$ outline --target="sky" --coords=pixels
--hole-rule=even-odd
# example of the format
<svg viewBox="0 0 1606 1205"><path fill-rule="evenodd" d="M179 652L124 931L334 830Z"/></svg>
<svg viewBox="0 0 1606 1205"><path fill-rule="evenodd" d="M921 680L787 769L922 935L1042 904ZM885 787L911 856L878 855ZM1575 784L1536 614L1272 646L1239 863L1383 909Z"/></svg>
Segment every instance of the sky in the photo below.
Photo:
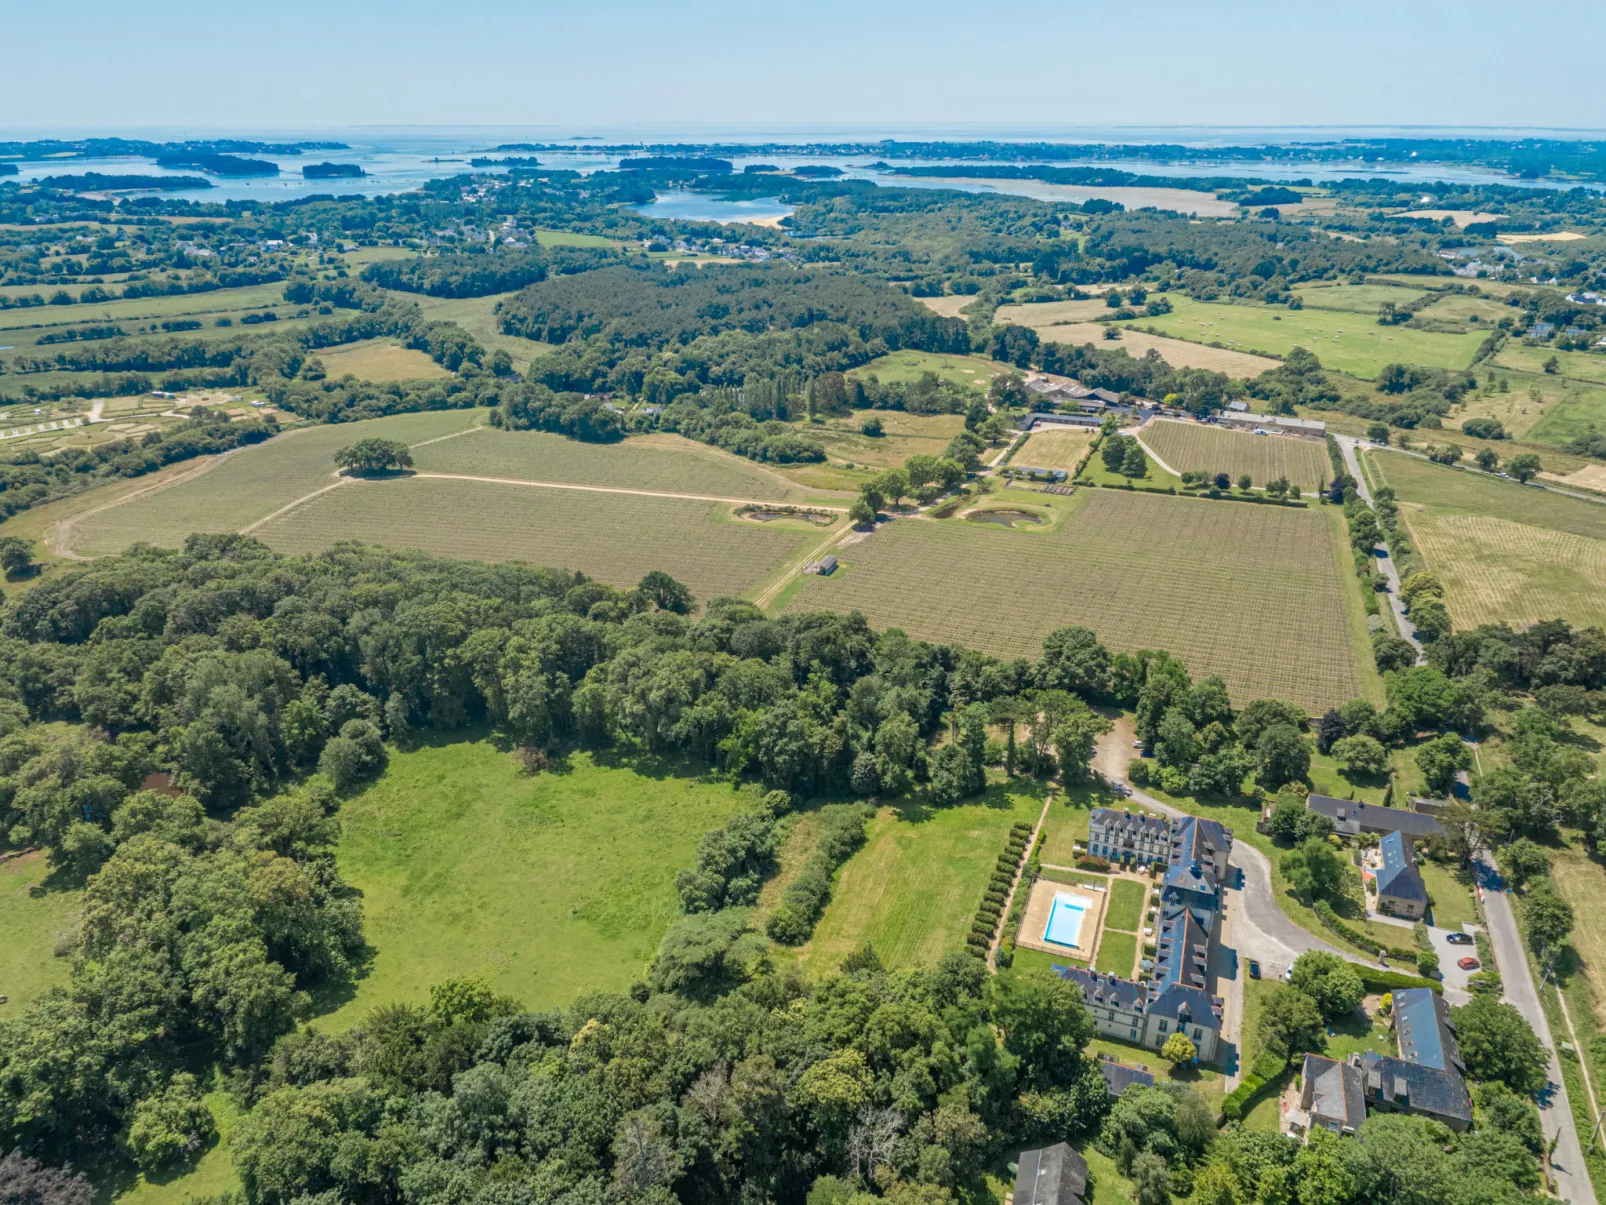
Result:
<svg viewBox="0 0 1606 1205"><path fill-rule="evenodd" d="M527 126L584 134L651 125L974 132L974 127L1179 126L1456 126L1606 129L1606 9L1599 0L1557 0L1538 13L1489 0L1347 0L1343 3L1020 0L1009 6L934 0L821 0L766 6L747 0L537 0L282 0L265 6L202 0L9 0L3 20L10 49L0 81L0 127L16 133L81 133L160 128L177 131L330 130L389 125Z"/></svg>

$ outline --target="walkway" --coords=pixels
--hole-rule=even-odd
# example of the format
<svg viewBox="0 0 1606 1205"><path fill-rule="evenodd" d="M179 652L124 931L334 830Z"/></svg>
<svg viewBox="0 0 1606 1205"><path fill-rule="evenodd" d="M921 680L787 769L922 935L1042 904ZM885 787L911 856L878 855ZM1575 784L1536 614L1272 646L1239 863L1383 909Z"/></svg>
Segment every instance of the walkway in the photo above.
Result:
<svg viewBox="0 0 1606 1205"><path fill-rule="evenodd" d="M1423 660L1422 645L1406 613L1406 608L1400 594L1401 582L1393 556L1385 550L1382 555L1373 558L1381 567L1389 583L1388 597L1395 616L1397 630L1416 649L1418 664ZM1334 438L1341 449L1347 469L1356 482L1357 493L1368 505L1372 505L1372 493L1361 470L1357 453L1361 441L1353 437L1335 434Z"/></svg>
<svg viewBox="0 0 1606 1205"><path fill-rule="evenodd" d="M1581 1205L1595 1201L1553 1039L1530 970L1518 924L1496 871L1480 857L1473 864L1474 875L1480 885L1490 938L1501 975L1504 998L1525 1017L1549 1053L1548 1086L1539 1108L1545 1139L1556 1138L1556 1147L1549 1160L1559 1197Z"/></svg>

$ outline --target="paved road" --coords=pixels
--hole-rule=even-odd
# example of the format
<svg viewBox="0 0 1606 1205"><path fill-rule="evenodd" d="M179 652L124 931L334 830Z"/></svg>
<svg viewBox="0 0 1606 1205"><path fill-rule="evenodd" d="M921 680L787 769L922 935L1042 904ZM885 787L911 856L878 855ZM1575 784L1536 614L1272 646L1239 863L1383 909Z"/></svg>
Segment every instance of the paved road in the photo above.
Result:
<svg viewBox="0 0 1606 1205"><path fill-rule="evenodd" d="M1550 1054L1548 1091L1539 1111L1546 1138L1559 1137L1550 1163L1559 1196L1566 1201L1592 1204L1595 1200L1554 1044L1528 964L1520 934L1508 897L1500 887L1498 876L1488 864L1480 860L1473 865L1476 876L1484 889L1484 902L1490 937L1501 974L1504 996L1528 1021Z"/></svg>
<svg viewBox="0 0 1606 1205"><path fill-rule="evenodd" d="M1396 626L1406 640L1416 648L1419 663L1422 659L1422 646L1413 625L1407 616L1405 605L1400 595L1400 577L1393 557L1385 549L1383 555L1373 557L1381 568L1389 582L1388 598L1396 619ZM1373 504L1371 492L1362 473L1356 449L1363 442L1353 437L1335 434L1350 475L1355 479L1358 495L1369 505Z"/></svg>

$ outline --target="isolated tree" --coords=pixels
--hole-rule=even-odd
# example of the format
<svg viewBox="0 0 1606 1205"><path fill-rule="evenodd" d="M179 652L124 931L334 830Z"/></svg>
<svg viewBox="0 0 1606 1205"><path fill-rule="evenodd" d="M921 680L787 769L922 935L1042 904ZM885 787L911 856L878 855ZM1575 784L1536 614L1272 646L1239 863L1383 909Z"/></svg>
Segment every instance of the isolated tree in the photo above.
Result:
<svg viewBox="0 0 1606 1205"><path fill-rule="evenodd" d="M876 516L876 508L869 500L866 495L862 494L849 506L849 518L857 526L864 526L874 523Z"/></svg>
<svg viewBox="0 0 1606 1205"><path fill-rule="evenodd" d="M1178 1031L1170 1035L1161 1048L1160 1056L1175 1065L1190 1063L1197 1055L1197 1049L1192 1041L1182 1032Z"/></svg>
<svg viewBox="0 0 1606 1205"><path fill-rule="evenodd" d="M1535 953L1543 960L1558 951L1570 935L1574 921L1574 912L1570 903L1558 896L1546 881L1530 890L1523 904L1523 912L1527 925L1529 942Z"/></svg>
<svg viewBox="0 0 1606 1205"><path fill-rule="evenodd" d="M1342 738L1334 743L1331 750L1332 755L1346 774L1352 776L1377 776L1383 774L1389 764L1388 752L1381 743L1371 736L1362 734Z"/></svg>
<svg viewBox="0 0 1606 1205"><path fill-rule="evenodd" d="M1542 464L1539 457L1533 453L1523 453L1509 459L1505 465L1505 471L1518 481L1525 484L1542 471Z"/></svg>
<svg viewBox="0 0 1606 1205"><path fill-rule="evenodd" d="M1387 445L1390 434L1390 429L1387 424L1379 422L1370 423L1367 429L1367 438L1375 443Z"/></svg>
<svg viewBox="0 0 1606 1205"><path fill-rule="evenodd" d="M407 445L398 441L376 438L369 438L335 451L334 459L337 464L356 474L370 474L399 471L412 466L413 462Z"/></svg>
<svg viewBox="0 0 1606 1205"><path fill-rule="evenodd" d="M1330 901L1342 897L1344 880L1344 863L1339 855L1323 837L1313 836L1307 838L1294 850L1283 856L1282 870L1297 893L1310 900L1326 899Z"/></svg>
<svg viewBox="0 0 1606 1205"><path fill-rule="evenodd" d="M1311 755L1309 744L1293 724L1277 723L1265 729L1254 744L1259 780L1266 788L1274 790L1288 783L1305 779L1309 772Z"/></svg>
<svg viewBox="0 0 1606 1205"><path fill-rule="evenodd" d="M0 539L0 568L8 578L17 578L25 576L32 572L35 567L33 557L33 541L19 536L7 536Z"/></svg>
<svg viewBox="0 0 1606 1205"><path fill-rule="evenodd" d="M1262 1049L1285 1060L1296 1054L1320 1051L1324 1047L1325 1030L1320 1009L1310 997L1291 986L1278 984L1272 987L1263 1000L1261 1014L1257 1024L1257 1036Z"/></svg>
<svg viewBox="0 0 1606 1205"><path fill-rule="evenodd" d="M1140 478L1146 476L1148 472L1148 459L1140 444L1134 439L1128 441L1121 464L1120 471L1122 475L1128 478Z"/></svg>
<svg viewBox="0 0 1606 1205"><path fill-rule="evenodd" d="M1475 457L1475 462L1479 468L1485 472L1492 472L1497 468L1499 461L1498 455L1492 448L1483 448L1478 451Z"/></svg>
<svg viewBox="0 0 1606 1205"><path fill-rule="evenodd" d="M1100 457L1107 470L1120 473L1126 458L1129 441L1127 437L1112 432L1104 436L1100 448Z"/></svg>
<svg viewBox="0 0 1606 1205"><path fill-rule="evenodd" d="M1437 795L1444 796L1450 793L1459 771L1469 769L1472 764L1472 753L1458 735L1446 733L1418 747L1415 760L1424 777L1427 786Z"/></svg>

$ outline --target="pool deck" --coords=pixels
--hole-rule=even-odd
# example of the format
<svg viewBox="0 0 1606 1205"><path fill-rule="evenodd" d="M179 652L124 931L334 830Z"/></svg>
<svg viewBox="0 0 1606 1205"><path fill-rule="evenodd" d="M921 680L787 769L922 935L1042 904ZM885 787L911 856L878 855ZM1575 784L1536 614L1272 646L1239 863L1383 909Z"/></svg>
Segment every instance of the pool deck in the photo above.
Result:
<svg viewBox="0 0 1606 1205"><path fill-rule="evenodd" d="M1041 879L1033 885L1016 941L1016 946L1067 957L1090 965L1094 960L1108 898L1108 890L1079 884L1071 885ZM1055 896L1061 893L1088 900L1089 905L1083 916L1076 947L1067 947L1045 941L1044 935L1054 904Z"/></svg>

